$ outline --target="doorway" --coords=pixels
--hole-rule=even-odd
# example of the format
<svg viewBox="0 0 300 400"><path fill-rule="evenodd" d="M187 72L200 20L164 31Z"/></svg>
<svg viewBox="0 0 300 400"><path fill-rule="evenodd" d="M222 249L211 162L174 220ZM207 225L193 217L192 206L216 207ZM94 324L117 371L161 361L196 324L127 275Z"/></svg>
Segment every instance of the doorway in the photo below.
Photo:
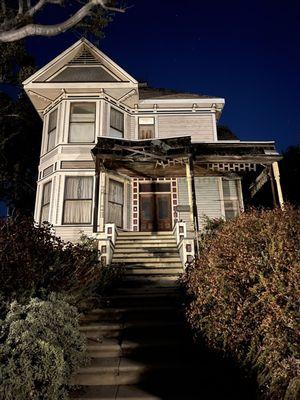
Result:
<svg viewBox="0 0 300 400"><path fill-rule="evenodd" d="M154 232L159 231L170 231L172 228L172 217L171 194L170 183L162 182L152 182L148 183L142 183L139 185L140 199L140 231L150 231Z"/></svg>

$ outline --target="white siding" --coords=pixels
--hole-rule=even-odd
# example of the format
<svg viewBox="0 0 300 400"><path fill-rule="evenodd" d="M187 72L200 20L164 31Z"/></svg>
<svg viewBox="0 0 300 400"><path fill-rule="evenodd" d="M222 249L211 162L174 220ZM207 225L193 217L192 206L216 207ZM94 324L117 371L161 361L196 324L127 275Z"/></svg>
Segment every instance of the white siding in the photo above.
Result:
<svg viewBox="0 0 300 400"><path fill-rule="evenodd" d="M196 199L199 223L200 225L200 229L203 228L205 217L212 218L221 218L222 216L221 197L220 199L219 182L220 178L214 177L195 177L195 183ZM186 178L178 178L178 205L189 205L188 192L187 183ZM189 212L179 212L179 220L187 221L188 227L190 224L190 217Z"/></svg>
<svg viewBox="0 0 300 400"><path fill-rule="evenodd" d="M158 121L158 134L160 138L168 137L191 136L193 141L198 141L209 142L214 141L214 137L213 118L211 114L197 115L192 114L190 115L159 115L157 119Z"/></svg>
<svg viewBox="0 0 300 400"><path fill-rule="evenodd" d="M220 198L219 182L220 178L214 177L195 177L195 186L197 207L199 223L202 229L205 222L205 216L211 219L220 218L222 217L221 197Z"/></svg>

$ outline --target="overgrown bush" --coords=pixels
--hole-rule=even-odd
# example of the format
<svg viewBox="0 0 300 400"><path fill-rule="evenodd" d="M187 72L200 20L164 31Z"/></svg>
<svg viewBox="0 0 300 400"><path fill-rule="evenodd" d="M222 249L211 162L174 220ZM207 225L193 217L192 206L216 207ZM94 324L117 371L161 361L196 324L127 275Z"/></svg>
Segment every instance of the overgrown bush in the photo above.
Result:
<svg viewBox="0 0 300 400"><path fill-rule="evenodd" d="M11 299L20 299L38 295L41 289L51 291L71 293L78 301L87 296L87 292L91 293L106 288L109 283L107 279L113 273L108 269L103 267L99 260L99 253L94 241L84 238L83 242L78 244L66 243L52 233L51 227L46 225L38 227L34 225L32 219L11 219L0 221L0 266L1 286L0 290L5 297Z"/></svg>
<svg viewBox="0 0 300 400"><path fill-rule="evenodd" d="M86 361L86 346L85 341L79 332L78 320L79 316L76 308L72 306L60 295L52 293L44 299L34 298L24 305L15 302L11 304L6 314L0 322L0 398L7 400L61 400L67 398L67 388L70 377L79 367L84 365Z"/></svg>
<svg viewBox="0 0 300 400"><path fill-rule="evenodd" d="M187 311L188 318L195 331L203 337L211 348L223 351L232 356L243 365L256 373L261 397L274 400L295 399L299 396L299 327L297 320L299 309L300 256L300 211L287 206L285 210L254 210L244 213L237 219L223 224L203 239L201 256L187 271L183 280L191 297L191 301Z"/></svg>

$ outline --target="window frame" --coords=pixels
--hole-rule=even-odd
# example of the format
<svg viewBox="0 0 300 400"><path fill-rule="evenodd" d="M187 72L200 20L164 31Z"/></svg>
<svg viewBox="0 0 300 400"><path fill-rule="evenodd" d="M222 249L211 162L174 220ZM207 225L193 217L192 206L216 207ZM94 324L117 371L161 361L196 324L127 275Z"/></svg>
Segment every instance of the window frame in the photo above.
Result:
<svg viewBox="0 0 300 400"><path fill-rule="evenodd" d="M241 206L239 193L238 180L236 179L222 179L222 191L223 195L224 215L225 221L234 219L238 217L241 213ZM234 182L235 186L236 195L231 195L227 196L225 195L224 186L224 182L228 182L230 186L230 182ZM228 218L226 215L226 211L231 212L236 212L237 214L232 218ZM226 203L228 203L231 202L231 204L235 204L235 206L230 207L226 207Z"/></svg>
<svg viewBox="0 0 300 400"><path fill-rule="evenodd" d="M39 219L41 224L44 222L49 222L50 210L51 201L52 187L52 180L48 180L47 182L43 183L42 188L42 196L41 200L40 213L39 212L40 217ZM44 202L45 189L47 185L50 185L49 201L45 203ZM48 206L49 206L48 216L48 220L42 220L42 217L43 209Z"/></svg>
<svg viewBox="0 0 300 400"><path fill-rule="evenodd" d="M123 112L112 106L110 108L110 113L109 120L110 118L109 125L109 137L115 137L110 134L111 130L112 129L113 129L121 133L122 135L121 139L122 138L124 138L125 134L125 116L124 112ZM121 130L114 126L112 126L112 111L113 111L122 115L122 130ZM116 138L118 138L117 136Z"/></svg>
<svg viewBox="0 0 300 400"><path fill-rule="evenodd" d="M90 144L95 143L96 121L97 123L97 101L71 101L69 107L68 129L68 141L66 141L70 144ZM89 124L93 124L94 127L93 132L93 139L90 141L71 141L71 129L72 123L79 123L88 125ZM73 113L72 114L72 109L74 105L78 105L81 104L93 104L94 106L94 119L92 122L88 121L75 121L77 122L72 121L72 117Z"/></svg>
<svg viewBox="0 0 300 400"><path fill-rule="evenodd" d="M138 121L137 126L138 130L137 135L138 133L138 138L139 140L143 140L152 139L156 137L156 120L154 116L149 116L149 115L147 116L138 116ZM140 135L140 128L143 126L153 126L153 136L149 138L141 138ZM153 120L153 124L141 124L140 121L141 119L145 119L147 118L152 118Z"/></svg>
<svg viewBox="0 0 300 400"><path fill-rule="evenodd" d="M63 201L63 205L62 218L61 224L65 226L82 226L91 225L93 222L93 213L94 191L94 180L93 176L87 175L66 175L64 181ZM65 209L66 201L90 201L90 222L66 222L64 221L65 217ZM83 178L87 178L91 179L92 183L91 198L67 198L66 200L67 180L70 178L76 178L78 179Z"/></svg>
<svg viewBox="0 0 300 400"><path fill-rule="evenodd" d="M49 112L48 116L47 135L46 152L48 152L55 148L56 144L57 129L58 123L58 107ZM55 124L54 129L53 127L50 131L50 118L53 113L56 113ZM54 130L55 131L54 138L54 143L53 147L49 148L50 136L51 132L52 134Z"/></svg>

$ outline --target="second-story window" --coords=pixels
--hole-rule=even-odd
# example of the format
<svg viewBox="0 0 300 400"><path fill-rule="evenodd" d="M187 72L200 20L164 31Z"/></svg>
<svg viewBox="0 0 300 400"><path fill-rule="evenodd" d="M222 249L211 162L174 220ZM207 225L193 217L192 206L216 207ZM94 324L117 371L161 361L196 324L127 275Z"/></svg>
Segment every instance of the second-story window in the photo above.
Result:
<svg viewBox="0 0 300 400"><path fill-rule="evenodd" d="M147 139L154 138L155 136L155 122L154 117L140 117L138 123L139 121L138 127L139 131L138 134L138 138L141 139Z"/></svg>
<svg viewBox="0 0 300 400"><path fill-rule="evenodd" d="M56 109L49 114L48 127L47 149L47 151L49 151L55 147L56 136L57 120L57 109Z"/></svg>
<svg viewBox="0 0 300 400"><path fill-rule="evenodd" d="M124 114L114 108L111 108L110 113L110 131L109 136L120 138L124 137Z"/></svg>
<svg viewBox="0 0 300 400"><path fill-rule="evenodd" d="M77 102L71 104L70 118L69 133L69 143L93 143L95 136L95 119L96 107L95 103L89 102L81 103Z"/></svg>

